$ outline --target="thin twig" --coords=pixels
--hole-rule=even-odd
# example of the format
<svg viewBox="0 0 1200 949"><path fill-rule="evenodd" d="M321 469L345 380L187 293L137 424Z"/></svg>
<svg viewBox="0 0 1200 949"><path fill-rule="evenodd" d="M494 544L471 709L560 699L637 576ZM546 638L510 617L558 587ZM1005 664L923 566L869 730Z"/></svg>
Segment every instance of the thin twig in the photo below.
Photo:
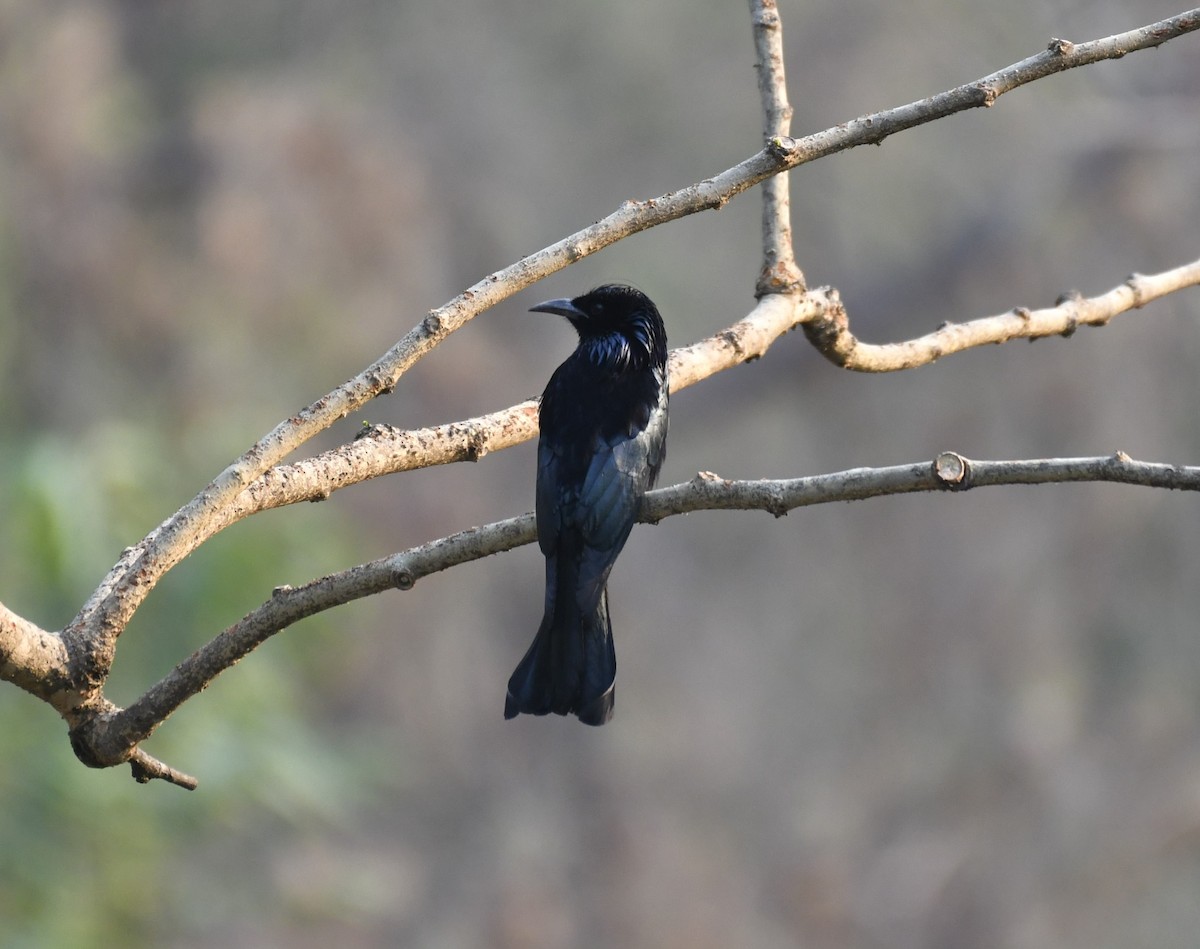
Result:
<svg viewBox="0 0 1200 949"><path fill-rule="evenodd" d="M199 783L197 778L167 765L137 747L129 760L134 780L140 783L147 783L151 780L162 780L188 790L195 790Z"/></svg>

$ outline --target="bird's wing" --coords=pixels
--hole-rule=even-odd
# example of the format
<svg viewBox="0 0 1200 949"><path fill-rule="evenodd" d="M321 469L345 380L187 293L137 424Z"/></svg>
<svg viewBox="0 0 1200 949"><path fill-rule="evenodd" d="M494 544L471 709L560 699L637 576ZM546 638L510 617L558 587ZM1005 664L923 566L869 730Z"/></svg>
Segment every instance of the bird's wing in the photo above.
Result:
<svg viewBox="0 0 1200 949"><path fill-rule="evenodd" d="M665 374L657 374L658 402L647 400L638 414L626 425L607 433L583 412L575 425L561 418L565 405L579 412L578 404L561 400L552 384L542 402L544 431L571 432L583 438L557 439L544 437L539 440L536 509L539 546L546 556L565 553L565 546L576 547L586 564L583 573L599 582L594 592L598 595L635 522L643 493L653 485L664 459L667 415Z"/></svg>
<svg viewBox="0 0 1200 949"><path fill-rule="evenodd" d="M544 555L549 556L555 552L564 514L562 469L563 461L561 452L552 446L544 438L539 441L535 507L536 525L539 547Z"/></svg>
<svg viewBox="0 0 1200 949"><path fill-rule="evenodd" d="M563 546L573 547L590 566L586 573L604 583L612 563L624 545L636 517L640 496L645 487L646 445L640 436L632 439L622 438L612 443L597 437L593 443L582 478L565 476L564 468L570 467L561 452L544 443L539 446L536 512L539 545L546 556L568 553Z"/></svg>
<svg viewBox="0 0 1200 949"><path fill-rule="evenodd" d="M646 401L627 429L621 430L608 437L597 435L593 447L593 455L583 480L580 502L587 516L583 524L585 543L599 550L612 550L613 558L620 551L637 516L642 496L654 483L664 460L667 423L667 388L664 374L658 381L658 403Z"/></svg>
<svg viewBox="0 0 1200 949"><path fill-rule="evenodd" d="M641 495L646 488L648 440L643 431L632 438L622 437L610 443L599 439L581 487L580 498L581 528L586 545L599 551L611 551L613 558L622 547L636 517Z"/></svg>

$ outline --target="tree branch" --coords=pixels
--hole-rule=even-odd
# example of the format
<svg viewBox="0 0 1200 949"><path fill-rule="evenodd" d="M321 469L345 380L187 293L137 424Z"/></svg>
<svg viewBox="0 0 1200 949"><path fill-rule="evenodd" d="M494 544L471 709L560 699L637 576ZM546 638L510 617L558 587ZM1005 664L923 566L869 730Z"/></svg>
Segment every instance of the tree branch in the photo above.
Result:
<svg viewBox="0 0 1200 949"><path fill-rule="evenodd" d="M62 640L55 634L44 630L0 603L0 679L7 680L58 708L61 703L59 697L69 689L68 655Z"/></svg>
<svg viewBox="0 0 1200 949"><path fill-rule="evenodd" d="M831 474L785 480L729 481L707 471L699 474L690 481L650 493L640 519L653 524L670 516L704 510L763 510L780 517L800 507L910 493L950 490L965 491L976 487L1081 482L1110 482L1176 490L1200 491L1200 468L1134 461L1122 451L1098 457L1001 461L977 461L947 450L931 461L881 468L859 468Z"/></svg>
<svg viewBox="0 0 1200 949"><path fill-rule="evenodd" d="M1078 45L1056 40L1048 50L967 85L909 105L868 116L798 140L777 135L764 150L716 176L651 200L626 202L602 220L488 276L429 315L370 367L276 427L218 475L203 491L119 560L62 635L76 664L77 682L84 691L99 689L112 663L117 637L161 576L200 544L229 523L228 509L247 486L313 436L397 384L403 374L441 341L483 311L549 275L625 237L699 211L720 208L733 197L779 173L824 156L864 144L877 144L889 135L965 109L991 105L1004 92L1054 73L1159 45L1176 36L1200 28L1200 10L1194 10L1130 32Z"/></svg>
<svg viewBox="0 0 1200 949"><path fill-rule="evenodd" d="M198 786L198 780L192 776L169 766L132 743L113 739L113 723L115 714L123 711L109 700L101 698L96 701L92 714L78 717L69 732L71 747L77 758L88 767L100 769L127 763L131 766L132 776L140 784L156 779L163 780L192 791Z"/></svg>
<svg viewBox="0 0 1200 949"><path fill-rule="evenodd" d="M866 144L880 144L890 135L973 108L990 108L1002 95L1019 87L1060 72L1110 59L1117 59L1134 52L1158 47L1172 38L1200 29L1200 7L1160 21L1119 34L1078 44L1055 38L1042 52L969 83L906 105L861 117L818 133L797 139L782 138L771 144L788 170L834 153Z"/></svg>
<svg viewBox="0 0 1200 949"><path fill-rule="evenodd" d="M750 0L756 55L756 68L764 121L764 142L789 135L793 112L788 100L782 42L782 25L775 0ZM776 175L763 182L762 201L763 266L756 284L756 298L773 293L793 293L804 290L804 277L794 258L790 216L789 177L785 175Z"/></svg>
<svg viewBox="0 0 1200 949"><path fill-rule="evenodd" d="M881 345L862 343L851 332L845 310L829 306L821 315L805 324L804 333L830 361L844 368L862 372L890 372L927 365L944 356L983 345L1004 343L1016 339L1034 339L1052 336L1070 337L1079 326L1105 326L1114 316L1142 306L1170 293L1200 284L1200 259L1155 275L1133 274L1122 284L1099 296L1084 298L1077 293L1065 294L1053 307L1033 311L1023 308L961 324L946 323L933 333L908 341Z"/></svg>
<svg viewBox="0 0 1200 949"><path fill-rule="evenodd" d="M846 368L871 372L910 368L985 342L1072 333L1078 325L1101 325L1114 315L1200 281L1200 261L1152 277L1138 276L1092 300L1074 295L1043 311L1021 310L941 329L917 340L875 347L854 338L835 289L806 292L791 247L787 178L779 173L848 148L881 143L888 135L970 108L987 107L1009 90L1060 71L1158 45L1200 27L1199 9L1133 31L1079 45L1056 39L1044 52L959 88L798 139L788 137L790 118L776 0L750 0L766 148L717 176L647 201L627 201L606 218L480 281L429 315L364 371L275 427L206 486L204 490L119 559L60 638L29 623L0 605L0 675L48 701L68 720L76 753L93 767L129 762L139 782L156 778L193 788L196 780L147 755L137 746L180 704L269 637L305 616L393 587L407 590L421 576L531 541L532 515L467 531L294 588L281 587L263 604L195 653L124 711L102 696L120 632L162 575L220 529L257 511L304 499L317 500L344 486L385 473L479 457L533 437L537 409L532 401L471 420L407 432L377 426L333 452L286 466L279 462L321 431L394 386L411 366L473 317L533 283L629 235L703 210L717 209L747 189L764 182L763 267L755 289L760 302L746 318L712 337L671 353L673 391L763 354L776 338L799 324L826 357ZM709 474L647 496L642 518L652 522L683 511L721 508L764 509L778 515L805 504L911 491L1067 480L1106 480L1196 490L1197 469L1140 465L1120 454L1107 459L971 463L948 452L931 465L865 470L792 481L728 482Z"/></svg>
<svg viewBox="0 0 1200 949"><path fill-rule="evenodd" d="M155 779L162 780L188 790L195 790L199 783L197 778L169 766L137 747L129 760L134 780L143 784Z"/></svg>
<svg viewBox="0 0 1200 949"><path fill-rule="evenodd" d="M763 510L779 518L800 507L916 492L961 491L984 486L1045 484L1071 482L1110 482L1176 490L1200 491L1200 468L1134 461L1122 451L1099 457L979 462L947 450L930 461L875 469L859 468L823 475L783 480L729 481L703 471L689 481L647 493L638 521L655 524L669 517L705 510ZM272 636L305 617L390 589L407 590L429 575L535 541L535 517L530 513L464 531L294 587L277 587L271 598L207 643L124 710L113 711L100 738L105 754L118 756L148 737L182 703L205 688L213 679Z"/></svg>
<svg viewBox="0 0 1200 949"><path fill-rule="evenodd" d="M829 287L798 294L767 294L747 316L718 334L672 352L670 366L671 391L676 392L721 371L760 358L779 337L800 325L824 353L839 366L861 372L883 372L914 368L968 348L1026 338L1072 335L1079 326L1105 326L1112 318L1187 287L1200 285L1200 260L1156 275L1135 274L1109 292L1090 298L1068 293L1055 307L1033 311L1022 308L962 324L947 324L925 337L893 344L865 344L854 337L837 293ZM302 501L321 501L336 490L386 474L459 461L475 461L487 454L525 442L536 435L536 402L531 400L490 414L426 429L403 431L380 425L366 430L356 441L297 463L273 468L245 489L232 506L226 520L231 523L256 512Z"/></svg>
<svg viewBox="0 0 1200 949"><path fill-rule="evenodd" d="M222 520L229 524L257 512L297 502L323 500L335 491L378 476L448 463L480 460L484 455L525 442L537 435L537 402L531 400L486 415L429 428L404 431L383 425L364 429L353 442L296 463L278 466L264 473L238 496ZM828 290L822 289L798 296L771 295L763 298L748 315L716 335L672 351L670 358L671 392L677 392L719 372L762 357L776 339L830 308Z"/></svg>
<svg viewBox="0 0 1200 949"><path fill-rule="evenodd" d="M357 599L394 589L409 590L418 579L441 570L530 543L535 537L532 513L461 532L400 553L357 566L298 586L282 586L273 591L272 597L196 651L127 708L114 714L104 738L114 753L145 739L181 704L206 687L218 675L274 635L301 619Z"/></svg>

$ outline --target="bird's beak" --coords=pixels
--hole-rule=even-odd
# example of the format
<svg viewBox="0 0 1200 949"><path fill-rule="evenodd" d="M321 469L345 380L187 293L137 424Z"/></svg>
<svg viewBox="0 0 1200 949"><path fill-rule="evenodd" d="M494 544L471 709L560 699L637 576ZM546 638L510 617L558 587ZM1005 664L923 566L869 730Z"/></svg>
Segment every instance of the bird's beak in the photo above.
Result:
<svg viewBox="0 0 1200 949"><path fill-rule="evenodd" d="M530 312L538 312L551 313L573 319L587 320L586 314L581 310L569 298L557 298L540 303L530 308Z"/></svg>

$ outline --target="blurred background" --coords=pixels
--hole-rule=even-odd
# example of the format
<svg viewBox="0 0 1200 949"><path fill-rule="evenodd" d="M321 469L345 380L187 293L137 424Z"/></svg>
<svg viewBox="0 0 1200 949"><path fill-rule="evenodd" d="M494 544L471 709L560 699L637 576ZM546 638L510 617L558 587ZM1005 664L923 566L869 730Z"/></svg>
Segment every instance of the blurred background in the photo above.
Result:
<svg viewBox="0 0 1200 949"><path fill-rule="evenodd" d="M168 946L671 947L1194 947L1200 924L1200 511L1192 495L1080 484L876 500L791 514L703 513L636 530L611 579L620 674L616 720L601 730L559 718L502 720L504 686L541 618L542 563L533 548L498 556L299 624L248 658L168 721L147 749L202 780L196 793L81 766L52 710L9 685L0 686L0 942L6 947ZM486 3L1 0L0 5L0 600L48 629L67 622L111 563L276 422L357 372L436 306L481 277L616 209L717 173L758 150L761 125L746 4L711 0ZM1200 255L1200 36L1018 89L996 104L797 170L791 181L798 258L811 285L837 285L863 338L886 342L1078 290L1089 295ZM1191 290L1072 337L974 351L913 372L874 378L835 370L793 333L759 362L721 375L674 398L665 484L711 469L726 477L786 477L927 459L943 448L986 459L1129 453L1138 459L1200 464L1200 292ZM109 697L124 704L270 591L533 506L534 446L528 444L467 464L394 476L234 526L170 573L123 636ZM466 418L535 395L574 342L567 324L526 313L530 304L615 279L638 284L659 302L675 345L705 337L748 312L759 264L757 191L725 208L632 237L479 318L313 450L346 441L365 420L409 427ZM1081 42L1178 13L1168 2L781 2L796 135L929 95L1032 55L1054 36Z"/></svg>

